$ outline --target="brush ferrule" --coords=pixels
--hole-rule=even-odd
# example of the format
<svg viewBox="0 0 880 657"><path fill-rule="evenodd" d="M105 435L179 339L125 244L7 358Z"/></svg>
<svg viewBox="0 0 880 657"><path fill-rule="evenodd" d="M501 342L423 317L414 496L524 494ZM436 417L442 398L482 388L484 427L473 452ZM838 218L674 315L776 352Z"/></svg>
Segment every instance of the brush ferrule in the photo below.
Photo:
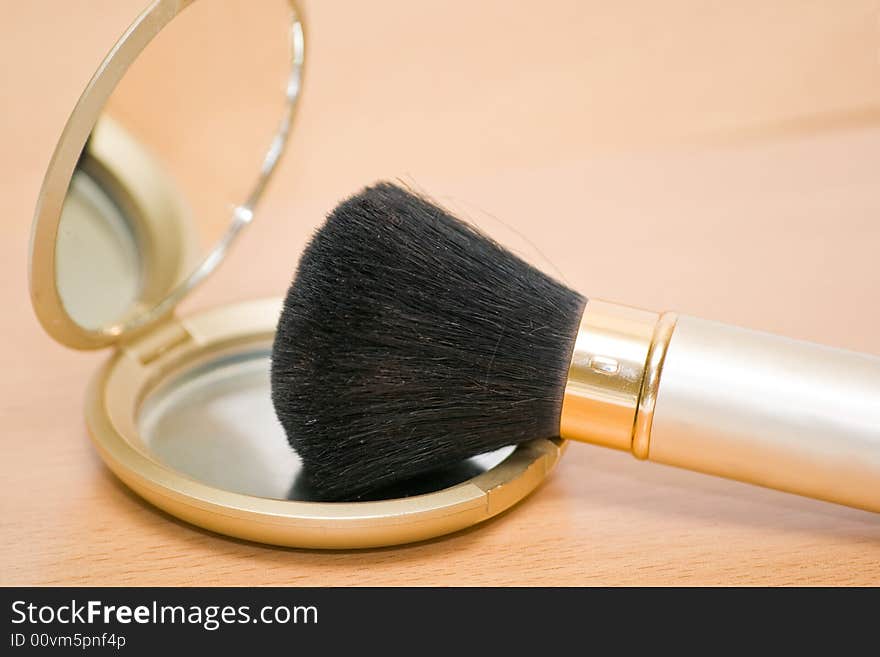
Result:
<svg viewBox="0 0 880 657"><path fill-rule="evenodd" d="M640 458L647 458L654 409L663 361L676 321L676 316L670 312L661 314L598 300L590 300L585 307L573 352L564 394L560 422L560 437L628 451Z"/></svg>

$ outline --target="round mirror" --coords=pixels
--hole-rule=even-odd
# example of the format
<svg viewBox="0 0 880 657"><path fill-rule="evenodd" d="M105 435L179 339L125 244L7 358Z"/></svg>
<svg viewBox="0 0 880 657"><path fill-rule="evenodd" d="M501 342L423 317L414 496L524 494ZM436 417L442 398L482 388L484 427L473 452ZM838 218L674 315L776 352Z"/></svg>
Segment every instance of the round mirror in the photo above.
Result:
<svg viewBox="0 0 880 657"><path fill-rule="evenodd" d="M139 430L145 449L159 462L193 479L222 490L274 499L308 501L320 501L320 497L310 484L297 455L291 448L271 405L269 370L269 347L250 351L243 350L214 359L172 377L147 396L138 416ZM515 449L511 445L356 498L360 501L394 499L435 492L467 481L503 462Z"/></svg>
<svg viewBox="0 0 880 657"><path fill-rule="evenodd" d="M110 52L73 111L49 167L39 201L31 249L31 291L38 317L52 336L71 347L90 348L104 346L167 315L181 298L216 267L242 228L251 222L257 205L285 147L301 83L304 42L299 14L290 0L267 0L258 12L251 11L248 0L198 0L194 3L158 0L142 13Z"/></svg>

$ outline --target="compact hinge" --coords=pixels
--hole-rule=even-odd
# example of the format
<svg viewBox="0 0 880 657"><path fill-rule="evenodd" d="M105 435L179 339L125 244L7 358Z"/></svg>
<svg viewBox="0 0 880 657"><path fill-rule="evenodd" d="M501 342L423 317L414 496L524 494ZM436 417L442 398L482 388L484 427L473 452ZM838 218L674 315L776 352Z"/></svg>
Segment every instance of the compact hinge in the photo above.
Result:
<svg viewBox="0 0 880 657"><path fill-rule="evenodd" d="M181 323L174 318L159 325L151 327L150 331L122 345L121 349L138 360L143 365L148 365L174 349L190 341L192 336Z"/></svg>

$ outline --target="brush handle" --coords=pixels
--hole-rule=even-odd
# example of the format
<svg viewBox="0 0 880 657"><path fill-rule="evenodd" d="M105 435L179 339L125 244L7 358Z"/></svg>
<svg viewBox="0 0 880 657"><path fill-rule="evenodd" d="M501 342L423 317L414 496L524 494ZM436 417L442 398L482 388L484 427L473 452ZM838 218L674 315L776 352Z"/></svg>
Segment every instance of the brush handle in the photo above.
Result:
<svg viewBox="0 0 880 657"><path fill-rule="evenodd" d="M672 333L660 375L647 456L651 460L869 510L880 512L880 358L680 315Z"/></svg>
<svg viewBox="0 0 880 657"><path fill-rule="evenodd" d="M641 458L874 511L880 513L880 358L672 313L661 314L590 299L582 316L564 394L560 422L561 437L626 450Z"/></svg>

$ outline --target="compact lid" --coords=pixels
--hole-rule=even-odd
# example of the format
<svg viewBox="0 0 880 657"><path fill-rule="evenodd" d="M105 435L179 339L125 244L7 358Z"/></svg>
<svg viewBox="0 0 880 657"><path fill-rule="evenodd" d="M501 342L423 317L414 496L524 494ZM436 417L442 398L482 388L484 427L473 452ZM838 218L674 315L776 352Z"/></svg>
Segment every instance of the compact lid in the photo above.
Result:
<svg viewBox="0 0 880 657"><path fill-rule="evenodd" d="M300 13L292 0L277 0L278 10L249 12L245 0L155 0L122 35L93 75L67 121L43 181L31 234L29 274L32 303L42 325L55 340L78 349L101 348L144 330L166 317L183 297L218 266L241 231L249 223L284 150L300 93L304 55L304 36ZM217 118L237 118L228 126Z"/></svg>

